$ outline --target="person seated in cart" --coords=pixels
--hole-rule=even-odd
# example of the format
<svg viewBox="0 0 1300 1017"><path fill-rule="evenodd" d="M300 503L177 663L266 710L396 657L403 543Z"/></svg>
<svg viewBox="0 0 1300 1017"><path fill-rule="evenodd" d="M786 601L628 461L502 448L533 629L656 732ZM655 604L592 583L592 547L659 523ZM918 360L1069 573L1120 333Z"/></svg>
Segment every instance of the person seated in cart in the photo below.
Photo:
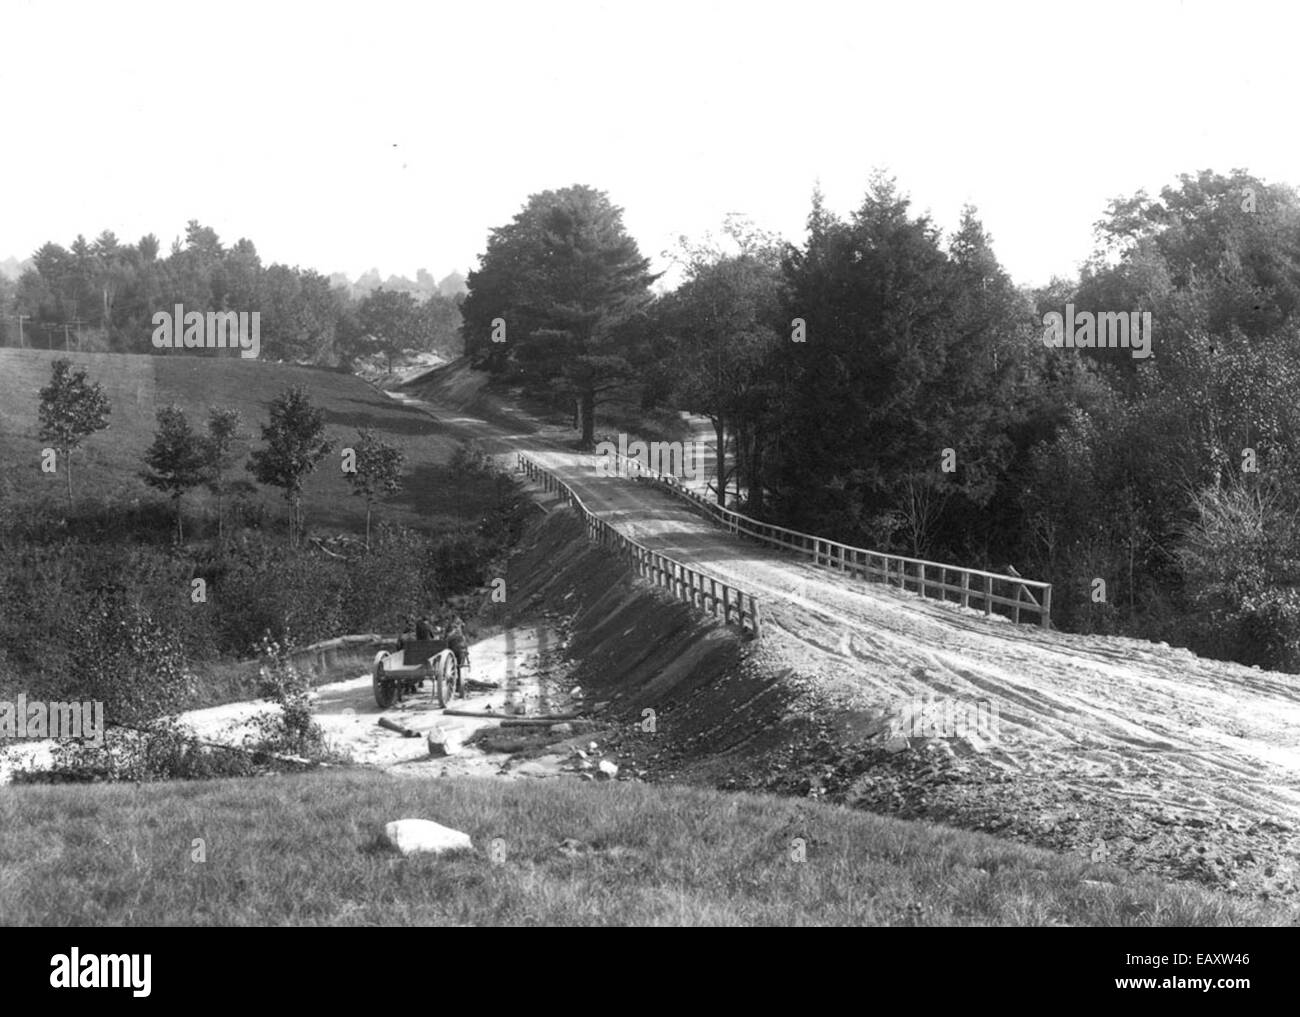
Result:
<svg viewBox="0 0 1300 1017"><path fill-rule="evenodd" d="M418 637L416 624L411 616L405 616L402 620L401 629L396 641L396 650L402 650L407 643L415 641Z"/></svg>
<svg viewBox="0 0 1300 1017"><path fill-rule="evenodd" d="M429 617L429 614L426 612L421 614L415 625L415 637L419 640L432 640L437 638L435 627Z"/></svg>

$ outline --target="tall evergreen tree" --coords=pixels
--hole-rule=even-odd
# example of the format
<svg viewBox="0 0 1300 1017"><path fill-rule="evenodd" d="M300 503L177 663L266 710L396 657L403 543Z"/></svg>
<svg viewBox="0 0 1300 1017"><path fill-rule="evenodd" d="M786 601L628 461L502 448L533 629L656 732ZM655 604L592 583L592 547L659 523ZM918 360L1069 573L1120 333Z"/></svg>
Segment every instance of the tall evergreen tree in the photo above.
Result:
<svg viewBox="0 0 1300 1017"><path fill-rule="evenodd" d="M470 292L462 309L467 347L472 353L490 349L494 321L501 318L506 328L506 355L533 381L570 395L577 402L584 446L593 444L595 407L631 380L633 371L627 356L627 334L621 330L647 306L651 298L649 264L623 226L621 209L612 205L605 193L580 184L565 189L534 195L511 224L493 232L480 270L470 274Z"/></svg>
<svg viewBox="0 0 1300 1017"><path fill-rule="evenodd" d="M926 550L949 500L956 495L980 505L988 499L1002 455L993 391L1004 365L994 354L1005 341L997 303L989 304L987 283L1005 304L1013 298L972 215L967 218L950 258L928 216L913 218L891 180L877 174L863 204L847 223L828 213L815 197L806 248L788 255L786 319L806 322L806 341L784 343L774 366L782 383L787 424L775 454L772 484L780 515L801 528L881 544L897 533L914 554ZM955 472L944 469L947 449L955 453Z"/></svg>

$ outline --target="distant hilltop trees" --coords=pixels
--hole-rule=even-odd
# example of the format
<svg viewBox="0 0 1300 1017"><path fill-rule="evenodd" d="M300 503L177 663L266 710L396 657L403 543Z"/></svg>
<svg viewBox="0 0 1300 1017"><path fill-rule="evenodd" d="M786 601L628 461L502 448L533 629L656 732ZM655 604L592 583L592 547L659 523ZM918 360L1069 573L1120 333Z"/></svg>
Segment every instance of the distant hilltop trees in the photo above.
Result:
<svg viewBox="0 0 1300 1017"><path fill-rule="evenodd" d="M436 282L426 269L418 269L415 281L403 276L392 275L383 280L377 268L372 268L353 283L345 273L337 272L330 275L329 280L332 286L345 289L353 299L360 300L380 287L388 291L408 294L419 300L425 300L436 294L456 302L468 292L466 276L456 270Z"/></svg>
<svg viewBox="0 0 1300 1017"><path fill-rule="evenodd" d="M0 345L146 353L157 352L150 341L154 313L183 305L188 312L260 312L262 358L326 366L348 366L361 357L382 351L389 360L406 349L452 357L460 353L460 306L466 290L465 277L456 271L437 281L422 268L414 281L393 275L384 281L374 268L353 283L340 272L328 277L314 270L262 262L252 241L244 238L225 246L214 230L192 219L165 255L153 233L127 244L107 229L90 242L80 234L69 248L47 242L24 263L11 258L0 264ZM392 313L393 295L400 295L400 313ZM211 351L211 355L231 355L226 351Z"/></svg>

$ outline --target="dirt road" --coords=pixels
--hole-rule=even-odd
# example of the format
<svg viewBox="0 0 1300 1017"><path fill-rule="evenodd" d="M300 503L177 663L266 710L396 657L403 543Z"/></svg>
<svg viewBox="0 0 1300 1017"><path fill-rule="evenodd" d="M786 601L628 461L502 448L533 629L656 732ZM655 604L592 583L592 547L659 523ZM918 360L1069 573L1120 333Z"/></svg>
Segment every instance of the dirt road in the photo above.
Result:
<svg viewBox="0 0 1300 1017"><path fill-rule="evenodd" d="M574 486L588 507L643 544L755 592L763 602L765 651L808 673L848 705L863 709L930 696L993 704L1000 718L996 740L954 738L956 754L977 754L982 765L1001 771L1023 786L1039 786L1054 802L1100 801L1117 814L1133 810L1173 823L1226 823L1229 829L1249 830L1262 821L1292 843L1300 823L1300 678L1195 657L1186 650L1131 639L1072 635L1038 629L845 576L731 535L715 527L654 486L598 475L592 458L562 448L573 432L506 428L439 401L434 413L454 412L457 424L502 451L521 450ZM452 399L472 390L464 379Z"/></svg>
<svg viewBox="0 0 1300 1017"><path fill-rule="evenodd" d="M499 686L498 690L470 691L465 700L453 700L453 708L494 713L495 717L447 716L433 698L430 683L388 710L380 711L375 702L370 673L354 666L351 676L317 686L311 693L313 715L330 744L360 765L377 767L398 776L429 777L456 775L519 777L547 777L565 774L572 749L559 745L554 752L519 761L502 752L484 752L470 745L451 756L432 756L424 737L437 727L454 733L464 742L483 728L496 727L502 719L567 712L573 708L562 680L564 667L557 654L561 637L549 627L532 625L472 643L470 677ZM242 746L246 736L258 736L257 720L276 713L280 708L265 700L232 703L182 714L178 720L202 740L222 745ZM0 785L10 780L15 769L49 769L53 764L54 742L47 739L0 746ZM420 734L411 739L379 725L382 716Z"/></svg>

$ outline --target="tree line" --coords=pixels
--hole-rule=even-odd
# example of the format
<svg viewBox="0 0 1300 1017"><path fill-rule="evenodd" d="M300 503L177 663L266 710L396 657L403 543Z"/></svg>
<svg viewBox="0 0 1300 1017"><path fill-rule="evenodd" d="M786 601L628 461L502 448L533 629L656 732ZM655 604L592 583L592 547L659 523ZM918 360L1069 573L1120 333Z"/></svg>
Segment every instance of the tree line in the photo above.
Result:
<svg viewBox="0 0 1300 1017"><path fill-rule="evenodd" d="M1002 268L976 209L965 208L956 232L947 236L881 173L849 216L836 215L815 193L802 244L785 242L734 216L719 237L680 244L681 283L663 294L608 195L585 185L534 194L511 222L492 231L462 309L465 350L475 364L575 407L584 448L594 443L597 409L607 403L686 410L711 418L722 454L716 497L762 519L856 545L1002 570L1007 564L1054 585L1054 621L1076 631L1122 632L1178 642L1203 652L1290 670L1300 666L1300 562L1294 552L1300 507L1299 415L1293 395L1300 370L1300 201L1294 188L1239 171L1185 174L1154 198L1143 192L1108 203L1095 227L1096 244L1076 276L1035 288L1017 286ZM1068 308L1071 315L1151 314L1152 356L1105 344L1061 349L1045 343L1045 321Z"/></svg>
<svg viewBox="0 0 1300 1017"><path fill-rule="evenodd" d="M401 289L380 285L363 293L338 278L278 263L264 266L253 242L246 238L226 247L214 230L193 220L164 257L157 237L150 233L135 243L122 243L112 231L103 231L92 242L79 235L69 248L50 241L37 250L16 283L0 279L0 337L6 345L49 346L75 344L84 349L127 352L152 352L153 314L182 305L186 311L255 311L260 314L262 352L267 359L306 364L349 367L362 357L380 353L392 371L393 362L406 349L454 355L459 351L460 299L453 276L443 288L421 272L421 279Z"/></svg>

